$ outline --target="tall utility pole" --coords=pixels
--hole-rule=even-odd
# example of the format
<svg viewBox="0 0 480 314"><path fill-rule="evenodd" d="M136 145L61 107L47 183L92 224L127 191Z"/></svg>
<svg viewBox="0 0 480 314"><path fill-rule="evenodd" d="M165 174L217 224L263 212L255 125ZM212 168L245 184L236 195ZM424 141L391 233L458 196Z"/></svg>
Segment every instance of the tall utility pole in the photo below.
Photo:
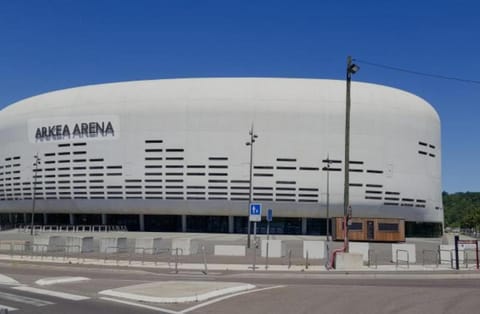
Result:
<svg viewBox="0 0 480 314"><path fill-rule="evenodd" d="M350 152L350 122L351 100L350 94L351 84L351 76L357 72L359 68L356 64L352 63L351 55L347 57L346 80L346 112L345 135L345 147L344 170L344 177L345 175L344 184L344 242L345 252L349 252L348 229L348 225L347 220L349 205L349 174Z"/></svg>
<svg viewBox="0 0 480 314"><path fill-rule="evenodd" d="M253 197L252 193L253 187L253 148L255 142L258 137L258 135L254 133L254 127L252 122L251 128L249 132L250 138L248 142L246 142L246 145L251 147L250 148L249 173L249 203L247 207L247 230L248 234L247 241L247 248L251 248L251 224L249 216L250 216L250 205L252 202Z"/></svg>
<svg viewBox="0 0 480 314"><path fill-rule="evenodd" d="M35 163L34 162L35 169L33 173L33 186L32 205L31 224L31 234L33 237L34 219L35 210L36 196L36 190L38 171L38 166L41 160L40 159L38 156L38 153L34 155Z"/></svg>
<svg viewBox="0 0 480 314"><path fill-rule="evenodd" d="M330 219L329 206L330 202L329 198L330 194L329 189L329 182L330 166L331 162L329 158L329 155L327 155L327 180L326 185L327 183L326 190L326 227L327 241L330 241Z"/></svg>

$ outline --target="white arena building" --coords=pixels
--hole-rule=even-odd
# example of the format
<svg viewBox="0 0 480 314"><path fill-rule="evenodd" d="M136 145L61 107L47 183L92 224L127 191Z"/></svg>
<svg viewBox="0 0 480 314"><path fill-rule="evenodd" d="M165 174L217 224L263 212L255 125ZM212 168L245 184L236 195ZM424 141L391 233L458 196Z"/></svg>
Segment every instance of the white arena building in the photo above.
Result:
<svg viewBox="0 0 480 314"><path fill-rule="evenodd" d="M0 110L0 215L3 223L29 223L35 185L35 224L123 224L131 230L209 232L245 232L248 211L250 147L244 144L250 140L249 131L252 125L257 138L253 149L253 200L274 211L273 232L291 234L325 234L327 187L329 191L330 217L343 217L345 102L345 82L333 80L266 78L201 78L140 81L94 85L51 92L22 100ZM401 90L373 84L353 82L352 87L350 178L350 203L354 217L404 218L407 235L438 235L442 231L443 211L441 192L441 148L439 115L425 100ZM35 156L41 158L36 170Z"/></svg>

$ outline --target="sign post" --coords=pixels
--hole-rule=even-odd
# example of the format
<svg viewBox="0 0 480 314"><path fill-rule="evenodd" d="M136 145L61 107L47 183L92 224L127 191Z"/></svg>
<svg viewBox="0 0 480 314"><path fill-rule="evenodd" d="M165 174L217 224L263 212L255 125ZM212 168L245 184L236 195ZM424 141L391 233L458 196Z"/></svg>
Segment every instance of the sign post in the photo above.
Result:
<svg viewBox="0 0 480 314"><path fill-rule="evenodd" d="M256 236L257 226L257 222L261 221L262 205L263 204L257 203L251 203L250 205L250 209L249 214L250 212L249 219L249 223L253 221L254 223L254 242L253 263L252 268L255 272L256 266L256 260L257 240Z"/></svg>
<svg viewBox="0 0 480 314"><path fill-rule="evenodd" d="M455 252L456 266L456 270L459 270L459 245L464 245L466 244L475 245L476 261L476 269L479 270L480 268L479 255L478 244L478 240L460 240L458 235L457 234L454 238L455 242ZM467 259L469 258L465 255L465 258ZM464 252L465 254L465 249L464 248Z"/></svg>
<svg viewBox="0 0 480 314"><path fill-rule="evenodd" d="M266 216L267 222L267 234L266 253L266 260L265 269L268 269L269 247L269 242L270 224L271 220L272 222L273 216L273 210L269 208L267 211L267 218Z"/></svg>

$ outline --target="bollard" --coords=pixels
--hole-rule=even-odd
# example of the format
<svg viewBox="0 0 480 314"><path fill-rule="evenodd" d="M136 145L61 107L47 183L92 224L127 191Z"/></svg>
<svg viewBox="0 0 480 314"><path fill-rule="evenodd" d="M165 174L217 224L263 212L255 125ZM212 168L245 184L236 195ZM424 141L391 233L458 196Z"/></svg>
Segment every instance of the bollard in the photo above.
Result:
<svg viewBox="0 0 480 314"><path fill-rule="evenodd" d="M205 245L202 245L203 259L204 265L204 269L203 273L206 275L208 275L208 269L206 255Z"/></svg>
<svg viewBox="0 0 480 314"><path fill-rule="evenodd" d="M255 271L256 267L256 243L254 240L253 251L253 257L252 270Z"/></svg>
<svg viewBox="0 0 480 314"><path fill-rule="evenodd" d="M269 239L267 239L266 250L266 261L265 268L267 271L269 264Z"/></svg>
<svg viewBox="0 0 480 314"><path fill-rule="evenodd" d="M175 273L178 274L178 252L179 248L176 248L175 251Z"/></svg>
<svg viewBox="0 0 480 314"><path fill-rule="evenodd" d="M309 265L309 254L307 249L306 253L305 268L308 269Z"/></svg>
<svg viewBox="0 0 480 314"><path fill-rule="evenodd" d="M329 265L330 248L329 242L327 242L326 245L326 254L325 265L324 265L327 269ZM327 236L327 241L328 239L328 234Z"/></svg>
<svg viewBox="0 0 480 314"><path fill-rule="evenodd" d="M457 235L456 234L454 238L455 248L455 261L456 259L455 265L455 269L458 270L459 270L459 252L458 248L459 236Z"/></svg>
<svg viewBox="0 0 480 314"><path fill-rule="evenodd" d="M292 268L291 267L292 250L290 249L288 252L288 269Z"/></svg>

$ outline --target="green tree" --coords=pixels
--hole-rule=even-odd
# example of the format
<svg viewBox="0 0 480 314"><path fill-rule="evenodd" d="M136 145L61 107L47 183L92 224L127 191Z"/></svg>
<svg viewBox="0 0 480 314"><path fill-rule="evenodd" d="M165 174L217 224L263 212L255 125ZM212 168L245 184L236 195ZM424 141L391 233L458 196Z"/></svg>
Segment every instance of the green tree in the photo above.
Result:
<svg viewBox="0 0 480 314"><path fill-rule="evenodd" d="M442 192L444 208L445 226L454 227L475 228L480 225L480 193L476 192L466 192L449 194L446 192Z"/></svg>

